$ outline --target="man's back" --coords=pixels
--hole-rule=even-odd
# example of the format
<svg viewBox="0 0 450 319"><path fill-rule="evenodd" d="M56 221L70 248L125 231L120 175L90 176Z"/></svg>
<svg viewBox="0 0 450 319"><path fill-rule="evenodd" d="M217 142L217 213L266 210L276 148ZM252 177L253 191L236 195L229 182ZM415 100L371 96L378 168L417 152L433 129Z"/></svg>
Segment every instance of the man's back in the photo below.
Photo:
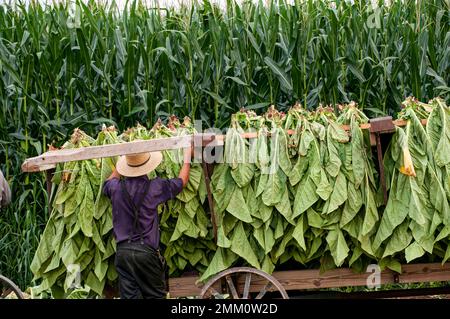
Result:
<svg viewBox="0 0 450 319"><path fill-rule="evenodd" d="M128 177L121 181L120 179L112 179L105 182L104 189L104 194L112 201L114 231L117 243L125 242L131 237L132 242L138 241L142 232L144 242L155 249L159 249L159 227L157 211L157 206L176 196L182 191L183 186L181 178L167 179L157 178L150 180L145 175L137 177ZM121 182L125 184L125 191L129 193L130 200L136 204L140 202L138 221L138 225L140 229L133 230L134 218L135 218L133 208L122 188Z"/></svg>
<svg viewBox="0 0 450 319"><path fill-rule="evenodd" d="M119 276L119 285L121 298L127 299L142 298L164 298L167 293L166 273L167 269L165 260L159 249L159 228L157 206L177 196L187 184L189 179L190 163L192 156L192 146L184 149L183 164L177 178L167 179L156 178L149 181L147 175L157 167L162 161L163 157L161 152L150 152L126 155L119 158L113 171L104 184L103 192L112 201L113 219L113 227L117 245L115 261L116 270Z"/></svg>

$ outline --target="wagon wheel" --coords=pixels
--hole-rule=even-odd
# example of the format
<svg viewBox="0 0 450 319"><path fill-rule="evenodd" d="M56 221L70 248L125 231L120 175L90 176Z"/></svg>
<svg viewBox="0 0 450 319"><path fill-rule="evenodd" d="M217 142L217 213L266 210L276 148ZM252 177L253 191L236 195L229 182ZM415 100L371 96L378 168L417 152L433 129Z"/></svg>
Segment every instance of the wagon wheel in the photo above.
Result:
<svg viewBox="0 0 450 319"><path fill-rule="evenodd" d="M4 299L5 298L12 293L14 293L18 300L19 299L24 299L23 293L22 292L18 286L14 284L11 280L1 275L0 276L0 299Z"/></svg>
<svg viewBox="0 0 450 319"><path fill-rule="evenodd" d="M229 293L232 299L251 299L253 294L255 299L262 299L267 292L278 292L281 296L282 299L289 299L287 292L277 279L261 270L248 267L237 267L225 270L221 272L208 281L203 287L200 296L203 299L214 299L224 293ZM252 281L253 279L254 286L257 282L258 289L251 289ZM216 286L222 287L222 292L217 291ZM262 286L261 290L258 286ZM257 294L254 290L258 290Z"/></svg>

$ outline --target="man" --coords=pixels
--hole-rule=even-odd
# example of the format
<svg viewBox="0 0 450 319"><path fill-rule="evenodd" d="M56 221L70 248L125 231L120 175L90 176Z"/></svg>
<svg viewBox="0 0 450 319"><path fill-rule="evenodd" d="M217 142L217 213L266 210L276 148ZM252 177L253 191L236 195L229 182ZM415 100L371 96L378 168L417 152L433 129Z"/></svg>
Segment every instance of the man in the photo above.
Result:
<svg viewBox="0 0 450 319"><path fill-rule="evenodd" d="M116 168L104 184L103 193L112 201L113 219L113 229L117 244L115 264L119 277L119 285L120 297L124 299L148 298L165 298L166 294L165 261L159 250L160 234L157 207L167 201L176 197L188 183L192 148L184 149L184 163L177 178L169 179L156 178L151 180L146 176L162 162L162 152L145 153L120 157L117 163Z"/></svg>
<svg viewBox="0 0 450 319"><path fill-rule="evenodd" d="M10 204L11 198L11 192L8 183L4 177L4 176L0 169L0 208L2 208Z"/></svg>

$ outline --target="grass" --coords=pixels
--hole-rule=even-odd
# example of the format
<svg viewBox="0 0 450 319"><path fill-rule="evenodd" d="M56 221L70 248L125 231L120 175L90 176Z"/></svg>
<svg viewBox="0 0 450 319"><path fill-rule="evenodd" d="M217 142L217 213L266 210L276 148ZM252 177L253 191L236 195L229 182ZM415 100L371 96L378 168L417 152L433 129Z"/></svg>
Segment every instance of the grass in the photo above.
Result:
<svg viewBox="0 0 450 319"><path fill-rule="evenodd" d="M30 284L33 276L29 268L36 248L39 242L39 238L48 218L47 213L45 187L41 180L33 178L29 188L23 190L19 182L16 180L11 181L13 196L15 196L14 201L8 209L0 212L0 273L15 281L23 290Z"/></svg>

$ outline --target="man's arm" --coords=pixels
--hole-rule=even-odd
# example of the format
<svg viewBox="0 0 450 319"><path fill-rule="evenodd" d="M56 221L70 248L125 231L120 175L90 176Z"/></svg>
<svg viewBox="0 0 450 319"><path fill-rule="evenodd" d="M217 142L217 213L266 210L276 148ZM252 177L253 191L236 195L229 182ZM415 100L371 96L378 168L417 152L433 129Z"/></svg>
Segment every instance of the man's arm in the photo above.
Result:
<svg viewBox="0 0 450 319"><path fill-rule="evenodd" d="M184 151L183 162L184 162L182 167L179 173L179 178L182 179L183 183L183 187L185 187L189 181L190 165L191 160L193 152L192 147L193 149L192 145L190 148L185 148Z"/></svg>
<svg viewBox="0 0 450 319"><path fill-rule="evenodd" d="M118 172L116 168L115 167L111 174L107 179L108 180L110 180L114 178L120 179L121 175Z"/></svg>
<svg viewBox="0 0 450 319"><path fill-rule="evenodd" d="M114 168L110 176L104 182L102 191L105 196L111 199L111 188L112 180L115 179L120 179L121 175L117 172L116 168Z"/></svg>

